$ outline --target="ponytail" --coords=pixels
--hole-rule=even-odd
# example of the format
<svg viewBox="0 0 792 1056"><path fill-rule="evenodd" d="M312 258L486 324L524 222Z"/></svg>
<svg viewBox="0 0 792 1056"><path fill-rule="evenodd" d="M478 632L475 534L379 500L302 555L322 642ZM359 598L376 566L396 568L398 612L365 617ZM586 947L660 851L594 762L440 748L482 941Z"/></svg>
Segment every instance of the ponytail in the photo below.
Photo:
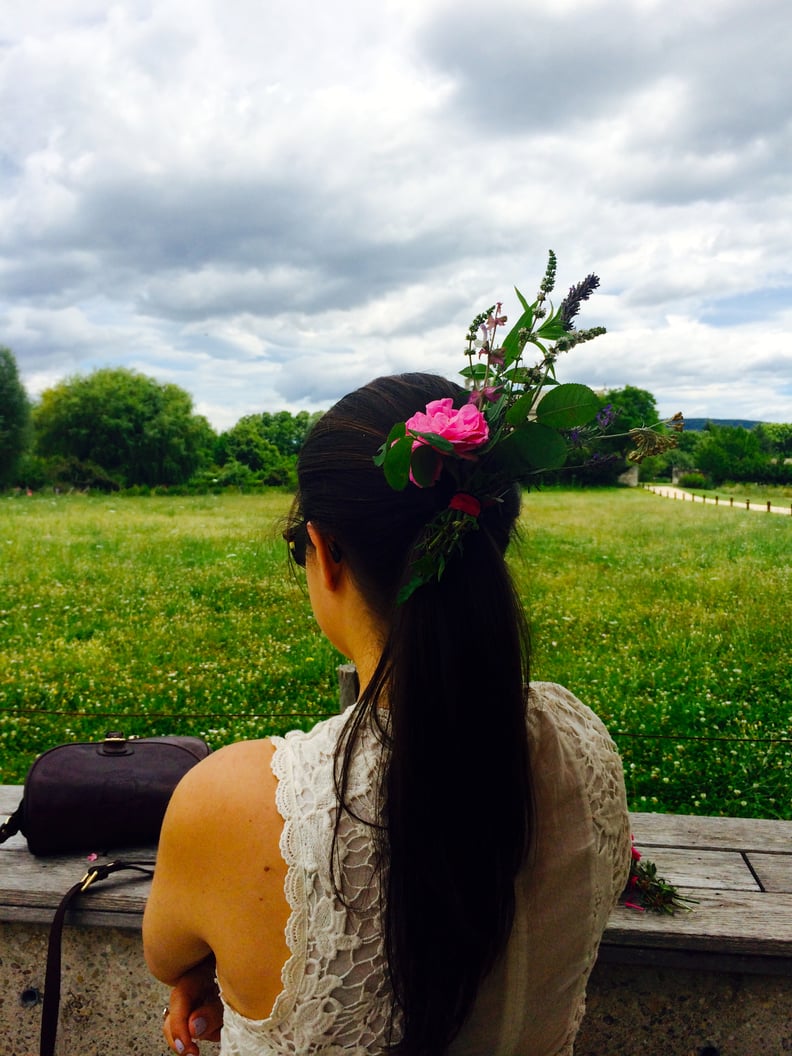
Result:
<svg viewBox="0 0 792 1056"><path fill-rule="evenodd" d="M528 636L523 614L503 555L520 507L516 487L504 502L482 512L477 527L466 535L462 552L451 556L441 579L424 584L399 606L395 598L410 577L410 552L428 521L452 496L443 486L393 492L371 460L392 425L432 398L466 399L460 387L428 374L379 379L347 397L317 423L300 453L297 513L334 536L367 603L388 630L379 664L345 727L336 749L335 772L339 803L344 810L349 769L363 723L373 725L384 745L379 774L377 819L371 825L379 849L383 938L394 999L391 1046L394 1056L438 1056L446 1050L470 1012L481 983L504 950L514 920L514 880L531 841L531 787L525 725L525 688L528 682Z"/></svg>
<svg viewBox="0 0 792 1056"><path fill-rule="evenodd" d="M440 582L424 585L398 610L391 641L392 671L389 688L391 746L384 785L389 855L386 884L385 939L393 989L403 1017L402 1044L394 1051L412 1056L442 1053L461 1027L472 1006L481 983L506 945L514 915L514 879L523 861L529 837L530 800L525 721L524 686L527 680L527 642L521 610L501 553L484 527L466 537L464 558L451 560Z"/></svg>

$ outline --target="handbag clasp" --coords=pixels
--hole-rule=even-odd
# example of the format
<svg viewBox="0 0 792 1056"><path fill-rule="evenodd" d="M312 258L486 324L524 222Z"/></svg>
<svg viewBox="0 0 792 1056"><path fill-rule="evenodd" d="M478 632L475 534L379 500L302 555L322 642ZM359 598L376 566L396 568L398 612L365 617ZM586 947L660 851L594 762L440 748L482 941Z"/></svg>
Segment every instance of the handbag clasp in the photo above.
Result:
<svg viewBox="0 0 792 1056"><path fill-rule="evenodd" d="M111 755L127 755L132 753L132 749L128 745L127 739L120 731L111 731L106 734L103 742L99 749L99 753L106 756Z"/></svg>

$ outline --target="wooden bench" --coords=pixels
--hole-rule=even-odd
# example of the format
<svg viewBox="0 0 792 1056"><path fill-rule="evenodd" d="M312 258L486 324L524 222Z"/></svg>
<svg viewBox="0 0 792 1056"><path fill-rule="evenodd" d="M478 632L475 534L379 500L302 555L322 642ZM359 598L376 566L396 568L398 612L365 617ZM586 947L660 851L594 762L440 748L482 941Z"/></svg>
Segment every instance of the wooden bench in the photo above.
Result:
<svg viewBox="0 0 792 1056"><path fill-rule="evenodd" d="M618 907L612 914L589 989L589 1010L575 1051L577 1056L696 1056L773 1056L792 1051L792 822L639 814L632 818L637 847L657 864L659 873L697 901L691 911L666 916ZM140 950L140 920L150 882L124 873L100 884L71 914L65 931L61 1055L68 1056L115 1053L150 1054L166 1051L160 1039L159 1012L167 993L147 975ZM87 868L84 858L35 859L19 835L0 848L0 1051L9 1056L28 1056L36 1052L46 952L47 927L61 896ZM21 788L0 785L0 814L10 813L20 799ZM124 855L154 858L152 848Z"/></svg>

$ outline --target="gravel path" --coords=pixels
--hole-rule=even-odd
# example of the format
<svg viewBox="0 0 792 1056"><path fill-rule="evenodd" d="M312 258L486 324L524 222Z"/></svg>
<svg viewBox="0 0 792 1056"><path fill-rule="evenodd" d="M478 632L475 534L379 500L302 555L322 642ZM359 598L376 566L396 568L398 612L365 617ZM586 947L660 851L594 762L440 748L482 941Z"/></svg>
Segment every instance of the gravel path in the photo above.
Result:
<svg viewBox="0 0 792 1056"><path fill-rule="evenodd" d="M731 503L729 498L714 498L699 496L678 487L662 485L642 485L645 489L664 497L684 501L691 501L729 508L748 510L755 512L767 512L779 514L792 515L792 503L788 506L768 505L767 501L747 500L735 500Z"/></svg>

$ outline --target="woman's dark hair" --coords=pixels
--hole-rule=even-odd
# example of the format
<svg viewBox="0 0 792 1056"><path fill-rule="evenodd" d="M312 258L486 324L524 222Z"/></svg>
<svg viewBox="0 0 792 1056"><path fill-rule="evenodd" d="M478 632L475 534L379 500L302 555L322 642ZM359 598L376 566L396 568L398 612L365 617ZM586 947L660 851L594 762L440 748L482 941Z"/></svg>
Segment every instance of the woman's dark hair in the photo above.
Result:
<svg viewBox="0 0 792 1056"><path fill-rule="evenodd" d="M514 880L530 844L531 788L525 726L525 690L528 680L528 640L522 609L503 557L519 511L519 491L515 486L504 499L481 512L478 529L466 534L461 553L450 558L440 581L423 585L402 605L395 603L400 587L410 579L410 555L428 521L447 505L456 487L442 476L434 487L393 491L372 459L394 424L403 421L432 400L449 397L460 407L468 396L460 387L433 375L409 374L380 378L343 398L317 422L300 451L294 519L310 521L335 541L370 609L388 630L380 662L351 715L336 752L336 784L343 806L349 765L362 724L371 722L386 745L380 775L378 824L385 946L396 1009L401 1013L401 1040L390 1051L408 1056L437 1056L445 1051L469 1014L481 983L506 946L514 915Z"/></svg>

